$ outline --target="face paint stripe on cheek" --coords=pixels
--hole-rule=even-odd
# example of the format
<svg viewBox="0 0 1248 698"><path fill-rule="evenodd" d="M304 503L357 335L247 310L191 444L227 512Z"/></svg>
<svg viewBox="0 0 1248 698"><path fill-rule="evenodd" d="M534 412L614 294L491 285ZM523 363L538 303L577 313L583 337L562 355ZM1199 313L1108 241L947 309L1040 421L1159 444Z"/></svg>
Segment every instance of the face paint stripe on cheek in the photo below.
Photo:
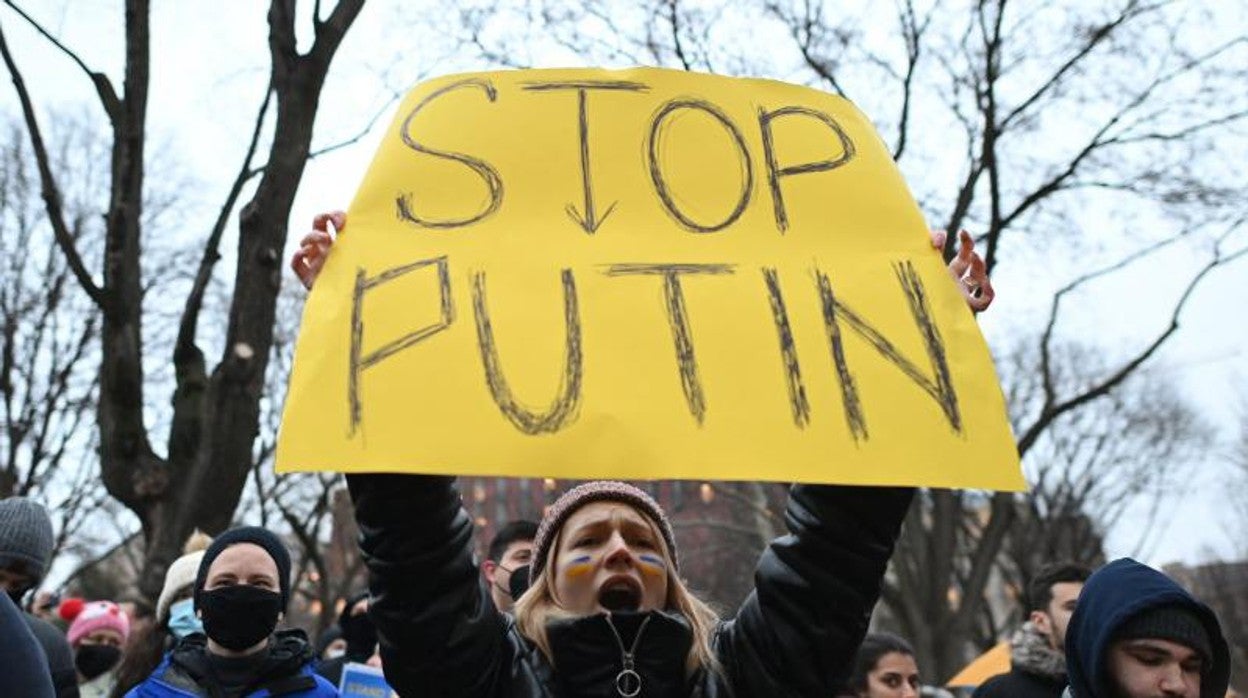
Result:
<svg viewBox="0 0 1248 698"><path fill-rule="evenodd" d="M591 556L587 555L582 555L570 560L564 567L564 573L571 577L577 577L582 576L592 571Z"/></svg>
<svg viewBox="0 0 1248 698"><path fill-rule="evenodd" d="M648 554L643 554L638 557L642 564L639 568L645 573L654 576L662 576L666 571L666 564L664 560L656 555Z"/></svg>

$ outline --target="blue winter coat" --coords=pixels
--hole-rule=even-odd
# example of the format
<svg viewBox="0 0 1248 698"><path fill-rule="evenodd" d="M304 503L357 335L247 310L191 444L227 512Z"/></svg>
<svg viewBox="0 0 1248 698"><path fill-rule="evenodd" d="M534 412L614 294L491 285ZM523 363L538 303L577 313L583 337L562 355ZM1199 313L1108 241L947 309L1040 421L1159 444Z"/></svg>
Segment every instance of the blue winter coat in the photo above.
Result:
<svg viewBox="0 0 1248 698"><path fill-rule="evenodd" d="M1208 668L1202 676L1201 698L1225 696L1229 680L1229 651L1215 614L1167 576L1127 557L1106 565L1089 578L1080 595L1065 638L1069 690L1077 698L1104 698L1112 695L1105 659L1116 631L1128 620L1143 611L1163 606L1178 606L1192 611L1202 622L1210 638L1212 653Z"/></svg>
<svg viewBox="0 0 1248 698"><path fill-rule="evenodd" d="M263 671L265 678L245 694L245 698L332 698L340 695L335 687L313 671L312 653L303 631L283 631L274 636L269 659ZM183 640L165 656L161 663L147 679L126 694L126 698L203 698L211 695L206 684L207 678L203 669L206 664L206 647L204 635L194 634Z"/></svg>

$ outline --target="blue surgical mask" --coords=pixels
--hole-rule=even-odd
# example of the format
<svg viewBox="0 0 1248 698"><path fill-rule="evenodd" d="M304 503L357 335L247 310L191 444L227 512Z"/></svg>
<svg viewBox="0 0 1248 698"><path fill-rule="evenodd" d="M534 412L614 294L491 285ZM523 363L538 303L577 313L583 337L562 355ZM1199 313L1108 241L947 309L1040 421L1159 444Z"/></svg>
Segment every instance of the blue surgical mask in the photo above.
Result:
<svg viewBox="0 0 1248 698"><path fill-rule="evenodd" d="M193 600L189 598L173 603L169 609L169 619L167 624L168 628L177 638L181 639L195 633L204 633L202 621L195 615Z"/></svg>

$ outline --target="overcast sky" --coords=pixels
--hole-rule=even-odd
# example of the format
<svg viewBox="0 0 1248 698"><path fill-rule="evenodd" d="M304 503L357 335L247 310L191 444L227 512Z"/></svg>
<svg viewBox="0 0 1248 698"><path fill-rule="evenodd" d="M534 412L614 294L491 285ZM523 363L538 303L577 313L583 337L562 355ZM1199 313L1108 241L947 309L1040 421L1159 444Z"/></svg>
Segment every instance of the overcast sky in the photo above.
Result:
<svg viewBox="0 0 1248 698"><path fill-rule="evenodd" d="M148 157L185 171L196 186L186 194L186 205L208 211L222 199L242 156L267 79L265 7L260 1L187 0L154 3L152 21L152 69L149 129L151 137ZM378 2L367 6L339 51L322 102L315 143L322 147L357 134L394 95L422 77L474 67L457 61L435 34L397 24L395 4ZM1155 366L1176 371L1187 393L1200 402L1227 438L1235 424L1237 404L1245 400L1248 330L1243 308L1248 298L1248 263L1217 271L1199 290L1182 319L1182 336L1165 349ZM1089 338L1119 352L1144 343L1165 325L1169 306L1200 261L1191 251L1178 250L1077 298L1081 310L1062 330L1070 336ZM21 3L90 65L109 74L120 90L122 15L118 2L47 0ZM0 20L40 110L91 110L103 120L84 74L6 8L1 8ZM1145 556L1149 562L1195 561L1230 548L1215 467L1210 466L1192 484L1192 493L1177 503L1168 525ZM392 111L359 144L316 160L309 166L292 215L290 239L292 246L316 211L348 205ZM998 302L982 322L990 339L1012 331L1011 319L1043 312L1052 289L1070 279L1068 261L1055 254L1051 259L1029 258L1028 269L1003 263L997 273ZM1110 554L1122 554L1135 544L1130 524L1110 533ZM204 229L185 231L187 246L197 246L209 228L210 215L190 216ZM6 80L0 92L0 109L7 115L19 114L14 93ZM405 3L406 16L440 12L441 3ZM307 25L300 27L305 40L312 33Z"/></svg>

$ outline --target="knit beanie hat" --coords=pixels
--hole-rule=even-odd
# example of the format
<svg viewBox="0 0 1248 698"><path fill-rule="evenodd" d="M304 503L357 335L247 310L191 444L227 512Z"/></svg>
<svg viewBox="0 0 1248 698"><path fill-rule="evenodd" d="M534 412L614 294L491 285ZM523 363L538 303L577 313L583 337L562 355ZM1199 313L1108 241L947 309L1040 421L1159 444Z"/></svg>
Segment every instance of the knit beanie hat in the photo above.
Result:
<svg viewBox="0 0 1248 698"><path fill-rule="evenodd" d="M51 521L44 507L33 500L23 497L11 497L0 501L0 567L31 577L32 585L42 580L54 546L54 536Z"/></svg>
<svg viewBox="0 0 1248 698"><path fill-rule="evenodd" d="M205 550L200 550L180 557L171 564L167 571L161 593L158 598L156 609L156 618L158 623L164 623L168 618L169 609L177 595L185 589L192 589L195 584L200 564L205 555Z"/></svg>
<svg viewBox="0 0 1248 698"><path fill-rule="evenodd" d="M531 569L534 577L544 569L551 545L556 533L573 513L586 504L601 501L615 501L624 503L636 508L656 523L670 551L675 571L680 571L676 544L670 521L654 499L637 487L619 481L594 481L579 485L565 493L549 507L539 525L534 541L534 557Z"/></svg>
<svg viewBox="0 0 1248 698"><path fill-rule="evenodd" d="M289 598L290 586L291 561L288 550L276 535L263 528L250 526L231 529L216 537L204 553L198 567L193 594L195 610L200 608L200 597L207 580L208 572L215 559L227 548L233 545L247 543L256 545L264 549L273 560L277 566L282 610L286 607Z"/></svg>
<svg viewBox="0 0 1248 698"><path fill-rule="evenodd" d="M1208 632L1200 618L1192 610L1179 606L1160 606L1144 610L1128 619L1115 631L1114 636L1117 640L1143 639L1148 638L1165 640L1186 646L1200 654L1207 664L1212 658L1212 644Z"/></svg>
<svg viewBox="0 0 1248 698"><path fill-rule="evenodd" d="M81 639L95 631L105 629L112 630L120 635L123 645L128 638L130 627L130 621L127 615L120 609L118 605L110 601L93 601L85 604L80 612L74 619L67 632L67 638L71 646L76 646Z"/></svg>

